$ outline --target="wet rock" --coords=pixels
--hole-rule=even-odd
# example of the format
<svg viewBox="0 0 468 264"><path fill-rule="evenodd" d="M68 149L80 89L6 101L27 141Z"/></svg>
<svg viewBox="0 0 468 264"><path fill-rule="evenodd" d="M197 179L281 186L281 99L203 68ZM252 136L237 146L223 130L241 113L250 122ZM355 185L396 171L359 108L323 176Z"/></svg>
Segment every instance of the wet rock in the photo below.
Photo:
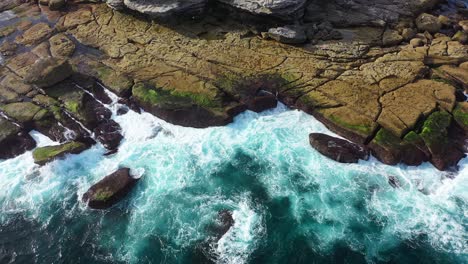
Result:
<svg viewBox="0 0 468 264"><path fill-rule="evenodd" d="M430 33L435 33L439 32L441 28L441 24L439 20L435 16L425 13L423 13L416 18L415 22L418 29L422 32L426 31Z"/></svg>
<svg viewBox="0 0 468 264"><path fill-rule="evenodd" d="M199 128L203 128L211 126L219 126L228 124L232 122L234 116L230 116L225 113L216 112L201 106L195 104L191 98L182 96L174 95L166 91L152 87L145 84L139 83L134 86L132 91L133 99L140 107L164 120L177 125Z"/></svg>
<svg viewBox="0 0 468 264"><path fill-rule="evenodd" d="M121 132L121 128L119 124L112 120L106 120L98 125L94 130L95 135L98 140L98 141L102 143L106 149L112 150L117 149L123 137L120 132Z"/></svg>
<svg viewBox="0 0 468 264"><path fill-rule="evenodd" d="M119 98L118 103L126 105L128 108L137 113L141 113L141 109L135 101L131 98L130 99L124 98Z"/></svg>
<svg viewBox="0 0 468 264"><path fill-rule="evenodd" d="M112 206L118 202L127 195L136 184L138 180L130 175L130 168L122 168L107 176L103 179L94 185L83 195L82 200L85 203L91 208L96 209L104 209L108 208Z"/></svg>
<svg viewBox="0 0 468 264"><path fill-rule="evenodd" d="M29 150L33 149L37 145L33 138L19 127L2 117L0 117L0 159L7 159L15 157Z"/></svg>
<svg viewBox="0 0 468 264"><path fill-rule="evenodd" d="M87 144L80 142L75 141L67 143L61 145L53 146L49 146L37 148L33 151L33 156L35 164L44 165L56 159L62 158L68 154L78 154L89 148Z"/></svg>
<svg viewBox="0 0 468 264"><path fill-rule="evenodd" d="M72 40L71 40L64 34L63 33L55 35L49 39L50 45L50 51L52 56L55 57L68 57L72 55L74 53L75 49L75 45Z"/></svg>
<svg viewBox="0 0 468 264"><path fill-rule="evenodd" d="M234 222L233 216L231 211L227 210L222 210L218 212L218 215L217 220L213 228L213 230L216 235L218 240L227 233L232 226L234 226L235 220Z"/></svg>
<svg viewBox="0 0 468 264"><path fill-rule="evenodd" d="M291 26L287 26L283 27L273 28L268 31L268 36L273 39L279 42L289 44L299 44L303 43L307 41L307 37L303 28L299 27Z"/></svg>
<svg viewBox="0 0 468 264"><path fill-rule="evenodd" d="M247 101L247 108L250 110L258 113L269 109L276 108L277 106L278 101L276 97L272 94L270 94L266 93L258 96L256 96Z"/></svg>
<svg viewBox="0 0 468 264"><path fill-rule="evenodd" d="M324 134L317 133L313 133L309 135L310 143L314 148L323 155L336 161L343 163L357 163L360 159L365 160L369 159L369 154L367 150L362 147L358 145L342 139L332 137Z"/></svg>
<svg viewBox="0 0 468 264"><path fill-rule="evenodd" d="M117 111L117 115L119 116L127 114L129 112L129 108L125 106L126 107L119 107Z"/></svg>
<svg viewBox="0 0 468 264"><path fill-rule="evenodd" d="M24 126L31 129L34 119L36 119L36 115L41 116L43 113L42 108L32 103L28 102L20 102L16 103L13 103L2 106L0 108L7 116L19 122Z"/></svg>
<svg viewBox="0 0 468 264"><path fill-rule="evenodd" d="M398 45L402 42L404 38L395 30L386 30L383 35L382 40L382 44L385 46L393 46Z"/></svg>
<svg viewBox="0 0 468 264"><path fill-rule="evenodd" d="M49 37L53 33L53 29L51 29L49 25L45 23L38 23L30 28L24 32L21 36L17 37L15 41L20 44L27 45L33 45L41 42Z"/></svg>
<svg viewBox="0 0 468 264"><path fill-rule="evenodd" d="M400 188L401 186L400 182L397 177L393 176L389 176L388 180L388 184L389 183L391 187L396 188Z"/></svg>
<svg viewBox="0 0 468 264"><path fill-rule="evenodd" d="M70 77L72 73L72 69L69 63L65 60L58 59L52 58L47 58L45 59L41 59L32 65L24 79L26 83L37 85L39 87L43 88L52 86Z"/></svg>
<svg viewBox="0 0 468 264"><path fill-rule="evenodd" d="M18 46L16 43L8 41L6 41L0 45L0 54L2 54L4 56L9 56L14 55L15 51L17 50Z"/></svg>

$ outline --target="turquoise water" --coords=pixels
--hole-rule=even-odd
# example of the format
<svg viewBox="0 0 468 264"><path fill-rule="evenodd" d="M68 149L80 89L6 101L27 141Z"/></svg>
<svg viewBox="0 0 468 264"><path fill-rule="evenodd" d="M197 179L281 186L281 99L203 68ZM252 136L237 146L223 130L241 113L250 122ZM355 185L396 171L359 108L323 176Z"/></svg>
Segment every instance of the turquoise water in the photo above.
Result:
<svg viewBox="0 0 468 264"><path fill-rule="evenodd" d="M217 263L468 263L468 161L463 160L458 174L441 173L428 164L419 167L387 166L373 160L352 165L340 164L327 159L311 148L308 142L308 134L312 132L332 133L310 115L282 106L262 113L244 112L229 126L204 129L185 128L169 124L147 113L139 114L133 112L113 118L122 126L125 138L117 155L104 157L105 149L99 145L79 155L70 156L42 167L35 166L30 152L14 159L0 162L0 263L205 263L202 251ZM80 201L81 195L94 183L120 166L128 166L141 180L129 196L115 207L105 211L94 211L86 208ZM216 222L218 212L224 209L232 210L235 224L216 244L211 227ZM403 187L394 190L388 183L388 176L396 176ZM40 145L55 144L38 133L33 132ZM111 109L115 112L116 105L110 105Z"/></svg>

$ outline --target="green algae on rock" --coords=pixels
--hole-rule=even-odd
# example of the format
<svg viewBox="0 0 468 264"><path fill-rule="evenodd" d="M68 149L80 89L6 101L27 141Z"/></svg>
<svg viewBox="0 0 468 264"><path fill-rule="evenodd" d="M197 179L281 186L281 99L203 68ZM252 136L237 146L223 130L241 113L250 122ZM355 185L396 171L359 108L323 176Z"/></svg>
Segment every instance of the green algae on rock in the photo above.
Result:
<svg viewBox="0 0 468 264"><path fill-rule="evenodd" d="M52 161L63 157L68 154L78 154L82 152L88 148L86 144L79 142L74 141L67 143L61 145L36 148L33 153L34 162L40 165L44 165Z"/></svg>

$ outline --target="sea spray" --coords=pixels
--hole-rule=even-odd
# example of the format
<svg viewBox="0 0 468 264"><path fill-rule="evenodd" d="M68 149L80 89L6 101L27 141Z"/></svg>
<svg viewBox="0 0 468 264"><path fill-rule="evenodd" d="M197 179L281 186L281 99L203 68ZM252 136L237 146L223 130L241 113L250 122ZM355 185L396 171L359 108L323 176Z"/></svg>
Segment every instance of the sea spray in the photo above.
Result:
<svg viewBox="0 0 468 264"><path fill-rule="evenodd" d="M468 163L466 159L461 162L460 171L455 177L436 170L429 164L417 167L383 165L374 159L350 165L340 164L325 158L311 148L308 142L308 132L332 133L311 116L279 104L278 108L258 114L248 111L240 115L229 126L204 129L186 128L169 124L147 113L138 114L132 111L120 116L113 114L113 119L121 125L124 138L117 154L104 158L105 148L97 145L79 155L72 155L39 168L33 164L31 152L10 160L0 162L0 216L2 230L11 230L17 222L32 233L23 244L36 246L14 254L36 254L39 263L69 262L80 256L89 262L120 262L187 263L193 258L197 248L211 237L208 227L215 221L220 210L232 210L235 223L216 245L212 257L221 263L284 263L288 261L308 264L312 258L325 264L340 261L340 257L355 262L415 261L420 258L428 262L449 263L462 263L466 260ZM129 197L111 209L103 212L89 210L80 201L80 197L90 186L121 166L127 166L144 175ZM390 176L396 177L402 185L395 189L387 183ZM7 255L18 249L0 242ZM119 106L114 99L108 107L115 113ZM49 251L45 248L61 249Z"/></svg>

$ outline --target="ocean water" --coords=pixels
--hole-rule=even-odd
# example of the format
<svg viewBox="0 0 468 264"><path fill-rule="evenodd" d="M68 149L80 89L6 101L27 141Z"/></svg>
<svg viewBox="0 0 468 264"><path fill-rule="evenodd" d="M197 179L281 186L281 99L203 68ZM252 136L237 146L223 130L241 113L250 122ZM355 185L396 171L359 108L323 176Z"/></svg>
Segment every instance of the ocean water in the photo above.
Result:
<svg viewBox="0 0 468 264"><path fill-rule="evenodd" d="M185 128L169 124L147 113L138 114L132 111L122 116L112 116L122 127L125 138L116 156L104 157L105 149L98 145L78 155L72 155L42 167L34 166L31 151L11 160L0 161L0 263L205 263L209 260L219 263L468 263L468 161L462 160L458 174L439 172L429 164L418 167L386 166L373 159L353 165L339 164L322 156L310 147L307 136L311 132L332 133L310 115L280 105L275 109L258 114L249 111L239 115L229 126L204 129ZM133 175L141 176L139 183L126 199L109 210L101 211L89 210L81 201L81 196L90 186L121 166L131 167ZM220 210L231 210L236 224L217 242L212 228ZM33 130L32 135L42 146L56 143ZM388 176L398 177L402 188L393 189L388 183ZM118 105L113 103L107 106L115 113Z"/></svg>

